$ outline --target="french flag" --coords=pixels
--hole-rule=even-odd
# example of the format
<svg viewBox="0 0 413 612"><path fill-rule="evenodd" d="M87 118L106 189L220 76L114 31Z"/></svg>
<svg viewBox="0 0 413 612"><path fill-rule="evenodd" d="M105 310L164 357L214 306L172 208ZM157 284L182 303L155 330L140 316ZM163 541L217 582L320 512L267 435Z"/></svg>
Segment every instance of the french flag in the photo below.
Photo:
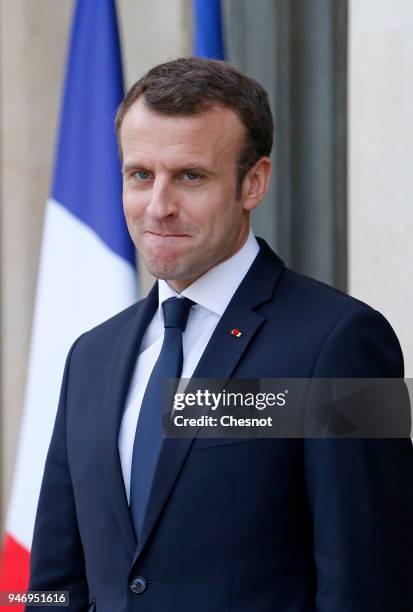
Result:
<svg viewBox="0 0 413 612"><path fill-rule="evenodd" d="M134 249L128 234L122 211L122 182L114 126L115 112L123 96L122 66L114 0L78 0L75 7L66 74L52 190L46 209L32 335L24 411L13 488L6 522L5 537L0 565L0 591L25 591L28 585L30 551L36 510L45 460L54 422L65 358L72 343L79 335L137 300L138 292ZM6 609L21 609L21 606Z"/></svg>

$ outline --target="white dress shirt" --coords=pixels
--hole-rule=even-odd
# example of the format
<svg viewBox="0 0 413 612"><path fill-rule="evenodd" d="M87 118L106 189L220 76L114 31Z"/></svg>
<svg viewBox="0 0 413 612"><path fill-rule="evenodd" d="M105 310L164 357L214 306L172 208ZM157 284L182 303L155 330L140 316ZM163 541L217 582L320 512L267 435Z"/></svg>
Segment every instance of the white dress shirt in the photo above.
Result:
<svg viewBox="0 0 413 612"><path fill-rule="evenodd" d="M161 303L171 297L187 297L196 304L191 308L187 325L182 338L184 355L182 377L190 379L220 319L259 251L259 246L251 229L248 237L241 249L230 258L212 268L186 288L180 295L164 280L158 280L159 306L144 335L130 385L119 432L118 445L122 470L128 502L130 495L130 481L133 446L140 409L145 391L150 375L161 350L164 332L164 321Z"/></svg>

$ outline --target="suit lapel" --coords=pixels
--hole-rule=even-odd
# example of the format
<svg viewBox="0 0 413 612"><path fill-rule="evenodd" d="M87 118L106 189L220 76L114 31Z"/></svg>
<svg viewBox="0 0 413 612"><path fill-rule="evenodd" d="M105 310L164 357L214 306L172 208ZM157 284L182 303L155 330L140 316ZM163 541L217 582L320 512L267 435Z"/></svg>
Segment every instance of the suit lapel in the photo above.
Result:
<svg viewBox="0 0 413 612"><path fill-rule="evenodd" d="M133 373L141 342L144 334L156 310L158 303L158 291L156 283L147 297L139 306L135 317L120 330L116 347L114 351L106 387L102 409L101 438L101 455L108 492L119 527L129 552L133 556L136 546L136 541L133 526L130 515L122 472L118 447L118 438L121 419L131 378Z"/></svg>
<svg viewBox="0 0 413 612"><path fill-rule="evenodd" d="M193 378L217 378L224 379L230 377L250 344L254 336L265 320L265 316L255 311L257 307L271 299L284 266L283 262L273 252L264 241L259 240L261 248L256 258L220 320L206 348L194 373ZM178 476L194 439L174 439L166 438L163 443L155 475L142 531L142 536L137 548L134 561L138 558L150 535ZM243 332L238 339L231 334L232 328L238 328Z"/></svg>

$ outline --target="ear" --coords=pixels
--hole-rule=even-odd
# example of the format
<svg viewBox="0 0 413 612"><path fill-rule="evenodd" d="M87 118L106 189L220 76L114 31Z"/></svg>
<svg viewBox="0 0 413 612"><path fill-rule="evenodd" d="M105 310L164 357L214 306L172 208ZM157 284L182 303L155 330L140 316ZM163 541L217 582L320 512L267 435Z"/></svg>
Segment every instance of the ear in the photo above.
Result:
<svg viewBox="0 0 413 612"><path fill-rule="evenodd" d="M244 179L242 187L242 191L243 209L248 211L257 207L258 205L268 192L272 168L272 161L267 157L261 157L248 172Z"/></svg>

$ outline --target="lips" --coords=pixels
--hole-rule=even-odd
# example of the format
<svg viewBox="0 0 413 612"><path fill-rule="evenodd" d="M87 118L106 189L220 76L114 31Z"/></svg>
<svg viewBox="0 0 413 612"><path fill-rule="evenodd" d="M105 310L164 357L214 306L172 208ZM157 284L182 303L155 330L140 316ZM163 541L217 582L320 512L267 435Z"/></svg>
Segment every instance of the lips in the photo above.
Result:
<svg viewBox="0 0 413 612"><path fill-rule="evenodd" d="M161 234L154 232L146 231L144 234L144 240L148 248L159 249L163 250L165 249L169 250L170 249L174 250L179 247L179 249L185 245L190 237L186 234L179 234L165 233Z"/></svg>
<svg viewBox="0 0 413 612"><path fill-rule="evenodd" d="M145 231L145 234L156 239L157 238L161 239L162 238L180 238L189 237L188 234L175 233L169 232L171 233L165 233L149 231L147 231L149 230Z"/></svg>

